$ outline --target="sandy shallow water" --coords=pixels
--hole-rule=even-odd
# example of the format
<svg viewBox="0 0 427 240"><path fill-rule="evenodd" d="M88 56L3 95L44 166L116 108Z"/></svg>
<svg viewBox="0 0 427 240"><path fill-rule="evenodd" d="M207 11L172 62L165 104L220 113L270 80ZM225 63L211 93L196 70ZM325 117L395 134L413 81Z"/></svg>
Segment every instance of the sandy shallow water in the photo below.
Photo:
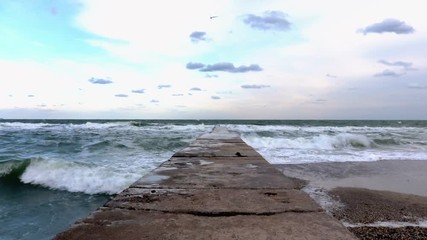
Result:
<svg viewBox="0 0 427 240"><path fill-rule="evenodd" d="M286 175L306 180L308 184L305 189L327 212L341 221L351 231L361 239L427 239L427 161L387 161L383 160L372 162L341 162L319 163L274 165Z"/></svg>

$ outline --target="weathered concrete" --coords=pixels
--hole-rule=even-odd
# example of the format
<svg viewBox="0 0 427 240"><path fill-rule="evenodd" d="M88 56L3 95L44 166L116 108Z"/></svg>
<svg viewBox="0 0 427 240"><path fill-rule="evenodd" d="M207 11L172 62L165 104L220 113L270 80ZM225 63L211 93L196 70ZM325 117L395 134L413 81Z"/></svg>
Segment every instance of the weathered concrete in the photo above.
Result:
<svg viewBox="0 0 427 240"><path fill-rule="evenodd" d="M303 181L285 176L269 164L252 148L244 143L238 134L229 132L224 127L215 127L212 133L204 134L186 148L178 152L169 160L163 163L160 167L143 177L103 206L64 232L57 235L55 239L246 239L356 239L346 228L335 219L329 216L305 193L299 190L303 185Z"/></svg>

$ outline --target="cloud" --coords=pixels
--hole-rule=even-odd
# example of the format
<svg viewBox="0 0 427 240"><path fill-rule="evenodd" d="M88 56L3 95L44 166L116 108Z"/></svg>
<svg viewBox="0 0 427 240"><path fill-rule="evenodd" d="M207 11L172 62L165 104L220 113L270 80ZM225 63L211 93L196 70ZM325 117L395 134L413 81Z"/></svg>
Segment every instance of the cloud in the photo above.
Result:
<svg viewBox="0 0 427 240"><path fill-rule="evenodd" d="M194 87L189 90L191 91L201 91L202 89L198 87Z"/></svg>
<svg viewBox="0 0 427 240"><path fill-rule="evenodd" d="M153 99L149 102L154 103L159 103L161 101L154 99Z"/></svg>
<svg viewBox="0 0 427 240"><path fill-rule="evenodd" d="M216 94L233 94L233 92L231 91L219 91L221 92L216 92Z"/></svg>
<svg viewBox="0 0 427 240"><path fill-rule="evenodd" d="M263 16L258 16L253 14L249 14L245 15L243 20L245 24L249 25L252 28L262 30L272 30L285 31L290 29L291 24L286 18L286 14L280 11L266 11L268 12L264 12Z"/></svg>
<svg viewBox="0 0 427 240"><path fill-rule="evenodd" d="M402 67L406 70L416 70L416 69L411 67L413 64L409 62L398 61L394 62L389 62L385 60L379 60L378 62L385 65L390 66Z"/></svg>
<svg viewBox="0 0 427 240"><path fill-rule="evenodd" d="M172 94L172 96L179 97L180 96L184 96L184 94Z"/></svg>
<svg viewBox="0 0 427 240"><path fill-rule="evenodd" d="M380 60L377 62L390 67L394 67L394 69L399 68L403 68L403 70L401 69L397 69L400 71L395 71L388 69L387 69L380 73L375 74L374 76L377 77L399 77L407 73L405 72L407 71L411 71L418 70L412 67L412 63L408 62L400 61L391 62L384 60Z"/></svg>
<svg viewBox="0 0 427 240"><path fill-rule="evenodd" d="M206 74L206 76L204 77L209 78L218 78L218 75L214 74Z"/></svg>
<svg viewBox="0 0 427 240"><path fill-rule="evenodd" d="M337 78L337 76L336 75L326 74L326 77L331 78Z"/></svg>
<svg viewBox="0 0 427 240"><path fill-rule="evenodd" d="M263 70L260 66L256 64L252 64L248 66L243 66L243 65L236 68L232 63L224 62L222 63L218 63L211 65L205 65L204 67L200 68L199 69L200 72L209 72L222 71L232 73L243 73L251 71L261 71Z"/></svg>
<svg viewBox="0 0 427 240"><path fill-rule="evenodd" d="M241 88L248 89L257 89L268 88L271 86L267 85L241 85Z"/></svg>
<svg viewBox="0 0 427 240"><path fill-rule="evenodd" d="M94 78L93 77L88 80L88 81L94 84L109 84L113 83L112 81L108 79Z"/></svg>
<svg viewBox="0 0 427 240"><path fill-rule="evenodd" d="M411 83L413 84L409 84L408 88L413 89L427 89L427 85L421 85L417 83Z"/></svg>
<svg viewBox="0 0 427 240"><path fill-rule="evenodd" d="M203 32L196 31L190 34L190 38L192 42L196 43L200 41L205 41L207 40L206 35L206 34L207 33Z"/></svg>
<svg viewBox="0 0 427 240"><path fill-rule="evenodd" d="M158 89L169 88L172 86L170 85L158 85Z"/></svg>
<svg viewBox="0 0 427 240"><path fill-rule="evenodd" d="M328 101L325 99L316 99L311 102L309 103L314 104L324 104Z"/></svg>
<svg viewBox="0 0 427 240"><path fill-rule="evenodd" d="M131 93L136 93L141 94L145 93L145 89L136 89L131 91L133 92Z"/></svg>
<svg viewBox="0 0 427 240"><path fill-rule="evenodd" d="M218 100L222 98L218 96L217 96L211 96L211 99L216 100Z"/></svg>
<svg viewBox="0 0 427 240"><path fill-rule="evenodd" d="M374 77L399 77L405 74L406 73L398 73L394 71L387 69L383 71L383 72L375 74Z"/></svg>
<svg viewBox="0 0 427 240"><path fill-rule="evenodd" d="M252 64L248 66L243 66L243 65L236 68L235 68L233 64L229 63L217 63L219 64L209 65L203 69L200 70L205 72L216 71L224 71L234 73L242 73L252 71L261 71L263 70L260 66L256 64Z"/></svg>
<svg viewBox="0 0 427 240"><path fill-rule="evenodd" d="M197 63L189 62L188 64L187 62L186 68L191 70L200 69L204 67L205 65L201 63Z"/></svg>
<svg viewBox="0 0 427 240"><path fill-rule="evenodd" d="M29 94L31 95L27 95L27 97L35 97L35 95Z"/></svg>
<svg viewBox="0 0 427 240"><path fill-rule="evenodd" d="M404 22L396 19L386 19L381 22L372 24L368 26L363 29L359 29L358 32L360 32L366 35L366 34L371 33L386 33L388 32L398 34L409 34L414 32L415 30L414 28L408 25Z"/></svg>
<svg viewBox="0 0 427 240"><path fill-rule="evenodd" d="M115 97L121 97L124 98L129 96L126 94L116 94Z"/></svg>

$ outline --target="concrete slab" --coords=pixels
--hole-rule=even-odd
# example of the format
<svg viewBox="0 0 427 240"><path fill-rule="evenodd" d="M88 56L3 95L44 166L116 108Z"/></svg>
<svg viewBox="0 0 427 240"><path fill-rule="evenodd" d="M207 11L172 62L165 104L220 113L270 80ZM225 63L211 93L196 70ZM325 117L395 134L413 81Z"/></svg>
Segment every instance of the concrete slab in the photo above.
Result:
<svg viewBox="0 0 427 240"><path fill-rule="evenodd" d="M221 189L174 189L176 190L154 189L128 188L107 204L106 207L127 209L146 210L153 210L172 213L184 213L205 216L249 215L264 215L288 212L319 212L323 209L316 203L304 192L296 190L269 190L265 189L261 190Z"/></svg>
<svg viewBox="0 0 427 240"><path fill-rule="evenodd" d="M209 217L190 214L178 214L146 211L115 209L101 209L68 231L57 236L56 240L69 239L98 239L107 240L124 239L131 240L142 239L149 240L153 239L172 240L204 239L221 240L227 239L250 240L281 240L285 239L292 240L355 240L356 238L336 220L323 213L286 213L270 215L242 215Z"/></svg>
<svg viewBox="0 0 427 240"><path fill-rule="evenodd" d="M237 164L251 168L270 166L272 165L270 164L261 157L238 157L232 156L234 157L172 157L167 161L161 164L160 167L165 167L170 168L168 167L183 168L197 168L198 166L202 166L211 164L215 163L220 164Z"/></svg>
<svg viewBox="0 0 427 240"><path fill-rule="evenodd" d="M243 164L239 161L210 161L206 161L205 165L198 165L186 168L176 168L173 163L169 164L165 163L159 168L146 175L131 185L131 187L144 188L169 188L173 189L194 188L225 188L248 189L299 189L306 185L304 181L297 179L288 177L284 175L277 169L270 165L258 166L254 164Z"/></svg>
<svg viewBox="0 0 427 240"><path fill-rule="evenodd" d="M202 140L206 139L209 140L220 140L223 142L243 142L241 139L239 134L230 132L227 128L220 126L215 126L211 132L209 133L203 134L197 138L199 139L197 140Z"/></svg>
<svg viewBox="0 0 427 240"><path fill-rule="evenodd" d="M183 149L174 154L173 157L260 157L262 156L251 147L244 143L228 143L213 141L205 140L207 141L201 141L194 143Z"/></svg>

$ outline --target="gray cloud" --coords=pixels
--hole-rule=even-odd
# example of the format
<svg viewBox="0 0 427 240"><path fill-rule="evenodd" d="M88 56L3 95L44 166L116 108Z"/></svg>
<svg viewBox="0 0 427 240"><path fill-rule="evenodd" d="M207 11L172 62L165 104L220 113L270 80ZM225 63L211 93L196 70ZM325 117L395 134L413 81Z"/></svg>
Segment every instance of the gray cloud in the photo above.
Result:
<svg viewBox="0 0 427 240"><path fill-rule="evenodd" d="M378 62L385 65L390 66L402 67L406 70L415 70L417 69L413 68L412 67L413 64L409 62L405 62L401 61L391 62L384 60L379 60Z"/></svg>
<svg viewBox="0 0 427 240"><path fill-rule="evenodd" d="M29 94L31 95L27 95L27 97L35 97L35 95Z"/></svg>
<svg viewBox="0 0 427 240"><path fill-rule="evenodd" d="M310 102L312 104L324 104L328 101L325 99L316 99Z"/></svg>
<svg viewBox="0 0 427 240"><path fill-rule="evenodd" d="M169 88L172 86L170 85L158 85L158 89Z"/></svg>
<svg viewBox="0 0 427 240"><path fill-rule="evenodd" d="M157 100L154 99L149 102L153 103L159 103L161 101Z"/></svg>
<svg viewBox="0 0 427 240"><path fill-rule="evenodd" d="M180 96L184 96L184 94L172 94L172 96L176 96L176 97Z"/></svg>
<svg viewBox="0 0 427 240"><path fill-rule="evenodd" d="M231 91L219 91L221 92L216 92L216 94L224 94L222 95L229 94L233 94L233 92Z"/></svg>
<svg viewBox="0 0 427 240"><path fill-rule="evenodd" d="M408 88L413 89L427 89L427 85L421 85L417 83L411 83L413 84L409 84Z"/></svg>
<svg viewBox="0 0 427 240"><path fill-rule="evenodd" d="M200 41L205 41L207 40L206 35L206 34L207 33L203 32L196 31L190 34L190 38L192 42L196 43Z"/></svg>
<svg viewBox="0 0 427 240"><path fill-rule="evenodd" d="M261 71L263 70L260 66L256 64L252 64L248 66L243 66L243 65L236 68L232 63L229 63L226 62L222 63L217 63L212 65L208 65L198 70L202 72L207 72L222 71L232 73L242 73L252 71Z"/></svg>
<svg viewBox="0 0 427 240"><path fill-rule="evenodd" d="M196 87L194 87L189 90L191 91L200 91L203 89Z"/></svg>
<svg viewBox="0 0 427 240"><path fill-rule="evenodd" d="M267 85L241 85L241 88L248 89L257 89L268 88L271 86Z"/></svg>
<svg viewBox="0 0 427 240"><path fill-rule="evenodd" d="M205 65L201 63L197 63L189 62L188 64L187 62L186 68L191 70L200 69L204 67Z"/></svg>
<svg viewBox="0 0 427 240"><path fill-rule="evenodd" d="M214 74L206 74L206 76L204 77L209 78L218 78L218 75Z"/></svg>
<svg viewBox="0 0 427 240"><path fill-rule="evenodd" d="M398 34L409 34L414 32L416 30L411 26L407 25L405 22L395 19L386 19L381 22L372 24L368 26L363 29L359 29L358 31L366 35L366 34L371 33L386 33L388 32Z"/></svg>
<svg viewBox="0 0 427 240"><path fill-rule="evenodd" d="M336 75L326 74L326 77L333 78L337 78L337 76Z"/></svg>
<svg viewBox="0 0 427 240"><path fill-rule="evenodd" d="M262 30L272 30L285 31L290 29L291 24L286 18L286 14L280 11L266 11L268 12L264 12L263 16L258 16L253 14L249 14L245 15L243 20L245 24L249 25L252 28Z"/></svg>
<svg viewBox="0 0 427 240"><path fill-rule="evenodd" d="M399 77L405 74L406 73L398 73L394 71L386 69L386 70L383 71L383 72L375 74L374 77Z"/></svg>
<svg viewBox="0 0 427 240"><path fill-rule="evenodd" d="M128 97L128 95L126 94L116 94L115 97Z"/></svg>
<svg viewBox="0 0 427 240"><path fill-rule="evenodd" d="M232 73L242 73L252 71L261 71L263 70L260 66L256 64L252 64L248 66L243 66L243 65L236 68L233 63L226 62L218 63L210 65L206 65L201 63L195 63L191 62L186 65L187 70L188 69L193 70L197 70L197 69L201 72L209 72L222 71ZM208 74L205 76L210 77L217 77L217 75L210 75Z"/></svg>
<svg viewBox="0 0 427 240"><path fill-rule="evenodd" d="M222 98L218 96L217 96L211 96L211 99L216 100L218 100Z"/></svg>
<svg viewBox="0 0 427 240"><path fill-rule="evenodd" d="M94 78L93 77L88 80L88 81L94 84L109 84L113 83L112 81L108 79Z"/></svg>
<svg viewBox="0 0 427 240"><path fill-rule="evenodd" d="M145 89L135 89L137 90L132 90L132 93L136 93L141 94L145 93Z"/></svg>

